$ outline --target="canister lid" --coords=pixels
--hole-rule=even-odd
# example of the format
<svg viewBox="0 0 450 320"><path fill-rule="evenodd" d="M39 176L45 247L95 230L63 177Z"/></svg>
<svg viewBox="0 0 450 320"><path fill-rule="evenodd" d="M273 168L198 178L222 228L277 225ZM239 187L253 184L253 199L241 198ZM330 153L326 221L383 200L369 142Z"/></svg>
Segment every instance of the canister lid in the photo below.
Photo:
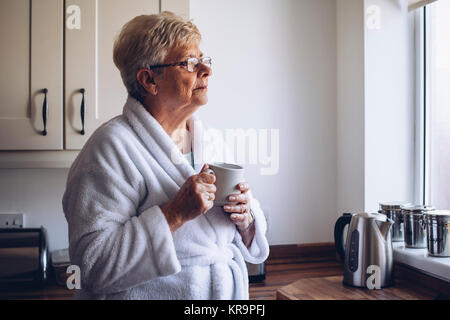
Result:
<svg viewBox="0 0 450 320"><path fill-rule="evenodd" d="M358 218L371 219L379 220L381 221L385 221L387 220L387 216L383 214L378 213L374 213L362 212L364 213L359 213L355 215L354 216Z"/></svg>
<svg viewBox="0 0 450 320"><path fill-rule="evenodd" d="M407 206L402 206L402 211L405 213L419 214L423 214L431 211L435 211L435 208L431 206L425 205L409 205Z"/></svg>
<svg viewBox="0 0 450 320"><path fill-rule="evenodd" d="M450 210L433 210L435 211L430 211L425 213L424 216L427 221L434 221L441 222L450 223Z"/></svg>
<svg viewBox="0 0 450 320"><path fill-rule="evenodd" d="M409 206L412 204L407 202L401 201L394 201L392 202L383 202L379 203L380 209L383 210L399 210L403 207L401 206Z"/></svg>
<svg viewBox="0 0 450 320"><path fill-rule="evenodd" d="M424 213L431 216L449 216L450 218L450 210L433 210L435 211L431 211Z"/></svg>

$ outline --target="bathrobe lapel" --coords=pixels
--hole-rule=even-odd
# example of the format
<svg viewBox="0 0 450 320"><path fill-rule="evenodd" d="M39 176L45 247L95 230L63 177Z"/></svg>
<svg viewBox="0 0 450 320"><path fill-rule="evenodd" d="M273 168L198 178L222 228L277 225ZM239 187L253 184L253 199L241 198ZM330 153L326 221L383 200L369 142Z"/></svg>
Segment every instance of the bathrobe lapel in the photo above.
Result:
<svg viewBox="0 0 450 320"><path fill-rule="evenodd" d="M138 101L131 97L129 97L123 111L124 115L149 152L152 154L156 161L175 183L180 188L188 178L196 173L183 156L178 148L159 123Z"/></svg>

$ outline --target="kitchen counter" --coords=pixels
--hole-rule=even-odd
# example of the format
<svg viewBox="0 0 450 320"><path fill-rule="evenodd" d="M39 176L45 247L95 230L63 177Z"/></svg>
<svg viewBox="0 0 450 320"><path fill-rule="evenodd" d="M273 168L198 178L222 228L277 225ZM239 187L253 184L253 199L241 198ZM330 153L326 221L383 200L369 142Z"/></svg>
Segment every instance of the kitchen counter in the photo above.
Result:
<svg viewBox="0 0 450 320"><path fill-rule="evenodd" d="M49 283L43 288L27 286L27 285L2 286L0 290L0 300L72 300L73 290L70 290L64 287L53 283Z"/></svg>
<svg viewBox="0 0 450 320"><path fill-rule="evenodd" d="M302 279L281 288L277 292L277 299L280 300L430 300L438 298L438 294L432 290L423 287L405 280L397 280L394 286L377 290L370 290L366 288L359 288L347 286L342 283L343 276L311 278Z"/></svg>
<svg viewBox="0 0 450 320"><path fill-rule="evenodd" d="M398 263L394 263L394 285L380 290L370 290L366 288L360 288L348 286L343 284L343 275L319 277L300 279L278 289L276 296L278 300L432 300L437 299L450 300L450 283L424 273L420 270Z"/></svg>

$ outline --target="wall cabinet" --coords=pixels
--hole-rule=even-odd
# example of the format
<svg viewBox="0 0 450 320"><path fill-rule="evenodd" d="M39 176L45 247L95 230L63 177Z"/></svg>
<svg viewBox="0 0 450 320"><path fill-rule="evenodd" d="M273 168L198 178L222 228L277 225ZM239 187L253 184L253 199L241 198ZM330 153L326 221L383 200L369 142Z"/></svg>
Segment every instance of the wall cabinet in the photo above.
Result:
<svg viewBox="0 0 450 320"><path fill-rule="evenodd" d="M0 0L0 40L2 44L0 55L0 148L0 167L9 167L11 163L28 163L33 162L32 158L39 158L40 166L47 167L46 160L55 162L55 156L64 160L66 167L95 130L103 123L121 113L127 94L119 73L113 62L112 55L114 39L124 24L136 15L156 13L167 10L189 17L189 0Z"/></svg>
<svg viewBox="0 0 450 320"><path fill-rule="evenodd" d="M63 150L63 26L63 2L56 0L1 0L0 5L0 42L2 46L0 54L0 150ZM44 123L43 112L46 119L46 133L44 137ZM43 110L44 101L46 101L47 110ZM47 88L47 95L43 92Z"/></svg>

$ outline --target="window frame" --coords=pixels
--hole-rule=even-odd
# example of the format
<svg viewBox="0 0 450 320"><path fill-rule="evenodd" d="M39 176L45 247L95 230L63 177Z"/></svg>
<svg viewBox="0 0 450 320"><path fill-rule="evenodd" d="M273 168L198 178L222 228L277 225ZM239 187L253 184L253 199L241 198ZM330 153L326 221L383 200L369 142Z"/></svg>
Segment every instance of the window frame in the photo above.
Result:
<svg viewBox="0 0 450 320"><path fill-rule="evenodd" d="M430 200L431 191L430 184L430 176L431 172L430 167L430 115L430 77L429 66L431 66L431 48L430 44L431 24L431 18L430 9L425 6L415 12L415 32L416 76L416 106L415 110L416 118L415 143L416 154L415 197L415 201L424 205L431 205Z"/></svg>
<svg viewBox="0 0 450 320"><path fill-rule="evenodd" d="M414 11L414 36L415 72L415 106L413 107L415 112L415 129L414 146L415 150L414 195L413 201L418 204L433 205L430 201L432 192L430 181L431 174L430 157L431 148L430 121L431 107L432 103L430 86L432 77L430 71L432 52L431 44L432 28L432 11L429 6ZM393 242L394 256L394 262L401 263L407 265L433 277L448 281L448 272L450 265L448 260L437 257L432 257L427 254L427 249L414 249L406 248L403 242Z"/></svg>

